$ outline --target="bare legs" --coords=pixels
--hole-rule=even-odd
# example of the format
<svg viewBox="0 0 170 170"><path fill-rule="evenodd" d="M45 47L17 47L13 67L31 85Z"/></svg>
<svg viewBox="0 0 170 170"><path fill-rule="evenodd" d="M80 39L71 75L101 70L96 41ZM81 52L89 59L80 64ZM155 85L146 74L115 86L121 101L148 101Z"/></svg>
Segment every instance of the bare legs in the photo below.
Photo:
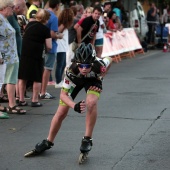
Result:
<svg viewBox="0 0 170 170"><path fill-rule="evenodd" d="M41 83L37 82L34 82L33 85L33 91L32 102L38 102L38 97L41 87ZM24 96L26 88L26 85L27 81L25 80L20 79L19 82L19 87L20 101L24 101Z"/></svg>
<svg viewBox="0 0 170 170"><path fill-rule="evenodd" d="M103 49L103 46L95 46L96 54L97 57L101 58L102 53Z"/></svg>
<svg viewBox="0 0 170 170"><path fill-rule="evenodd" d="M40 92L41 87L41 83L35 82L33 84L33 91L32 102L38 102L38 96Z"/></svg>
<svg viewBox="0 0 170 170"><path fill-rule="evenodd" d="M87 109L86 118L86 128L84 137L85 136L92 137L93 130L96 122L97 116L97 105L98 97L96 95L92 94L88 94L86 98Z"/></svg>
<svg viewBox="0 0 170 170"><path fill-rule="evenodd" d="M97 116L97 105L98 97L96 95L92 94L88 94L86 98L87 109L86 120L86 125L85 136L93 137L92 136L93 130L96 122ZM54 140L62 124L62 122L65 118L67 115L69 108L70 107L64 106L59 105L58 109L51 122L51 125L47 139L51 142L54 142Z"/></svg>
<svg viewBox="0 0 170 170"><path fill-rule="evenodd" d="M51 70L44 69L42 80L41 95L42 93L42 95L46 93L46 90L49 79L51 71Z"/></svg>
<svg viewBox="0 0 170 170"><path fill-rule="evenodd" d="M16 88L15 84L7 84L7 91L9 103L9 107L14 107L16 105L15 96L15 88Z"/></svg>
<svg viewBox="0 0 170 170"><path fill-rule="evenodd" d="M48 137L47 139L52 142L54 142L55 137L57 134L61 126L62 122L65 118L67 115L69 108L70 107L64 106L59 105L58 109L51 122L51 125Z"/></svg>
<svg viewBox="0 0 170 170"><path fill-rule="evenodd" d="M25 80L19 79L19 84L18 82L19 86L19 97L20 101L24 101L24 96L26 88L26 85L27 81Z"/></svg>

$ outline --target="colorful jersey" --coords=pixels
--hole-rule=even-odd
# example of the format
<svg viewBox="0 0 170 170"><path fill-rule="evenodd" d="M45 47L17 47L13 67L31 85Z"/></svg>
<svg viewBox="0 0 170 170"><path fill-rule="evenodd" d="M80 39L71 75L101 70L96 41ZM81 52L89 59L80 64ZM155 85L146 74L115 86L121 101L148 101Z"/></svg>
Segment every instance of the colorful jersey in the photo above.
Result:
<svg viewBox="0 0 170 170"><path fill-rule="evenodd" d="M67 91L72 98L74 99L79 91L83 88L87 91L90 86L95 86L96 83L101 82L101 76L106 70L106 69L110 64L112 59L109 57L103 58L105 59L100 59L96 57L96 59L93 64L91 71L85 76L81 75L78 68L77 63L73 62L70 66L66 71L66 74L64 78L63 86L63 90ZM75 88L78 89L72 93Z"/></svg>

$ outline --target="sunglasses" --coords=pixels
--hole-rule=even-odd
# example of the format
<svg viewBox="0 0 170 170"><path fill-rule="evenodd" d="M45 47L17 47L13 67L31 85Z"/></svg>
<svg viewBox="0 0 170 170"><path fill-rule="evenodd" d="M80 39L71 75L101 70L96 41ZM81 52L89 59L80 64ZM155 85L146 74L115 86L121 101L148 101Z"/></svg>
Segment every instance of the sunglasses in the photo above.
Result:
<svg viewBox="0 0 170 170"><path fill-rule="evenodd" d="M84 68L88 69L91 68L92 64L83 64L77 63L78 67L80 68Z"/></svg>

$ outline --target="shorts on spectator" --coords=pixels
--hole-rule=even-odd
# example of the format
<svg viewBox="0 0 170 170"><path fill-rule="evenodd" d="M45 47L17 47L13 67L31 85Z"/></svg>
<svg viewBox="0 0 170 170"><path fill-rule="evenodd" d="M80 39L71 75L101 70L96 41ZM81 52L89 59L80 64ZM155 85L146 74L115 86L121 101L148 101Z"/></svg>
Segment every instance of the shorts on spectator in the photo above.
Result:
<svg viewBox="0 0 170 170"><path fill-rule="evenodd" d="M103 46L103 38L99 39L96 39L95 42L95 46Z"/></svg>
<svg viewBox="0 0 170 170"><path fill-rule="evenodd" d="M18 73L19 67L19 63L15 63L11 64L6 64L6 70L5 75L4 84L17 84L18 80Z"/></svg>
<svg viewBox="0 0 170 170"><path fill-rule="evenodd" d="M45 57L45 61L44 68L48 70L53 70L56 58L56 55L58 54L54 53L47 53Z"/></svg>

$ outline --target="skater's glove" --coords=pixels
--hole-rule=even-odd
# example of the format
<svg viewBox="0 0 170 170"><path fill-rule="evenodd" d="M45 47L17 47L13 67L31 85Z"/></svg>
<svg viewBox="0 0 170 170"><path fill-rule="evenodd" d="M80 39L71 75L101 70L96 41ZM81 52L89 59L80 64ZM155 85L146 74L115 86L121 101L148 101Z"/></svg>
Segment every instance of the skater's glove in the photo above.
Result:
<svg viewBox="0 0 170 170"><path fill-rule="evenodd" d="M96 87L102 90L102 80L97 80L95 84L93 85Z"/></svg>
<svg viewBox="0 0 170 170"><path fill-rule="evenodd" d="M75 111L79 113L83 112L81 110L80 104L85 101L81 101L79 102L76 104L75 103L74 110Z"/></svg>

